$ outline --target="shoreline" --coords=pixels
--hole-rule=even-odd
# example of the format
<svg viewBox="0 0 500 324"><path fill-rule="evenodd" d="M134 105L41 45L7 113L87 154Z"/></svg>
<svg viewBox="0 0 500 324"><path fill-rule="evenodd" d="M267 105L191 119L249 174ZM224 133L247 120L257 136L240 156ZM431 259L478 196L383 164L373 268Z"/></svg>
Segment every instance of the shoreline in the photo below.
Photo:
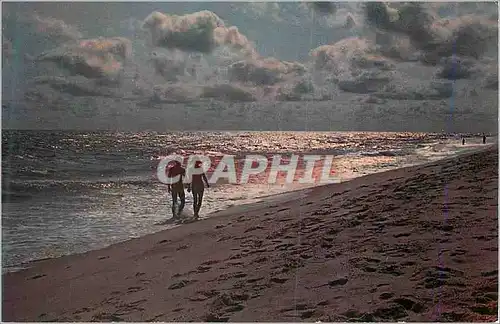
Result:
<svg viewBox="0 0 500 324"><path fill-rule="evenodd" d="M429 320L492 321L496 319L498 280L498 148L491 146L478 151L421 165L372 174L338 184L319 186L275 199L250 208L232 207L223 214L112 245L103 249L35 262L31 268L3 275L3 312L5 321L148 321L261 321L298 320L345 321L354 319L394 321L398 320L423 321ZM439 298L439 307L434 302L436 293ZM444 183L448 189L445 197L443 189Z"/></svg>
<svg viewBox="0 0 500 324"><path fill-rule="evenodd" d="M430 165L459 157L465 155L471 155L497 147L499 143L492 143L484 146L468 149L464 152L458 152L452 156L442 157L432 161L402 166L397 168L391 168L372 173L347 178L338 183L326 184L320 184L312 186L307 186L303 188L297 188L287 191L262 196L254 198L255 201L241 204L233 205L225 209L211 212L205 217L198 221L204 221L216 217L226 217L233 214L238 214L247 211L252 211L258 209L265 208L264 204L270 205L288 202L314 189L332 185L336 185L352 181L356 179L368 177L375 174L379 174L416 167ZM184 226L188 224L180 224L173 227L163 229L135 238L131 238L104 246L103 247L82 252L65 254L59 256L37 259L7 267L2 269L2 275L9 273L14 273L28 269L40 262L76 255L81 255L89 252L102 250L114 245L123 243L158 233L172 230L180 226Z"/></svg>

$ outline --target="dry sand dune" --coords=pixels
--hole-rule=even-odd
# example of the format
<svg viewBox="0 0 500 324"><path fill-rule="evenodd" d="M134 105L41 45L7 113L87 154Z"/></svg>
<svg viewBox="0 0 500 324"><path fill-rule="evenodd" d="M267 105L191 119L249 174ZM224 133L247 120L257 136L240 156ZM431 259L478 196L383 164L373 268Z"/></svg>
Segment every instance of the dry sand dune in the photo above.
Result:
<svg viewBox="0 0 500 324"><path fill-rule="evenodd" d="M186 225L84 254L37 262L29 270L3 275L3 321L15 321L297 321L493 321L497 320L498 262L497 196L498 186L498 149L490 149L431 164L371 175L340 184L319 187L252 206L245 211L233 209L234 213Z"/></svg>

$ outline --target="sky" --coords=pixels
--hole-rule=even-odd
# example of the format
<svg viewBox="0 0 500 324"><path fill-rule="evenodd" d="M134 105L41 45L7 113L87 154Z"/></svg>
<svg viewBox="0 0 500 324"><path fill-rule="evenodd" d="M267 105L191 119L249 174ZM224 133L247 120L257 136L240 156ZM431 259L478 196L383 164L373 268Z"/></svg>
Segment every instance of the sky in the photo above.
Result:
<svg viewBox="0 0 500 324"><path fill-rule="evenodd" d="M351 123L362 118L379 120L376 130L441 130L445 128L461 131L484 128L496 133L498 113L498 8L495 2L426 3L284 2L187 2L183 3L135 2L117 3L54 2L2 3L2 126L9 128L98 128L148 129L155 118L154 130L182 129L229 128L229 123L253 130L259 122L244 124L249 116L238 111L253 109L283 115L289 102L301 109L317 105L319 114L327 115L338 110L350 118L342 128L363 128L363 123ZM179 109L184 112L196 110L201 123L194 123L186 117L173 120ZM223 110L210 126L203 122L213 105ZM405 127L404 121L412 118L416 108L423 124ZM285 128L300 128L305 122L288 118ZM389 121L387 114L403 116L400 121ZM323 126L305 125L316 130L325 130ZM442 122L428 121L433 115ZM455 119L449 121L445 115L451 113Z"/></svg>

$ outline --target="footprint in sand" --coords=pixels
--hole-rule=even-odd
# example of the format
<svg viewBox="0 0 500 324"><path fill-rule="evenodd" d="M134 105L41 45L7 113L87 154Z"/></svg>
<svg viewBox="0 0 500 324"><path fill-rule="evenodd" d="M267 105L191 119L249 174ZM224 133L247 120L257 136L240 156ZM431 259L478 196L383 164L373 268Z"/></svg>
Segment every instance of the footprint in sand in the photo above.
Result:
<svg viewBox="0 0 500 324"><path fill-rule="evenodd" d="M482 271L481 276L486 277L498 277L498 270L493 270L491 271L483 272Z"/></svg>
<svg viewBox="0 0 500 324"><path fill-rule="evenodd" d="M380 319L384 321L393 321L401 319L409 315L407 314L406 310L400 305L396 304L391 304L386 307L382 307L377 309L372 313L370 315L376 318ZM372 320L370 321L374 321L376 320Z"/></svg>
<svg viewBox="0 0 500 324"><path fill-rule="evenodd" d="M384 300L386 300L392 298L394 295L394 293L386 292L385 293L381 293L379 296L379 299Z"/></svg>
<svg viewBox="0 0 500 324"><path fill-rule="evenodd" d="M218 315L213 313L206 314L208 315L203 316L203 321L206 322L228 322L230 317Z"/></svg>
<svg viewBox="0 0 500 324"><path fill-rule="evenodd" d="M233 239L233 237L229 235L225 235L221 237L217 240L217 242L221 242L226 241L232 239Z"/></svg>
<svg viewBox="0 0 500 324"><path fill-rule="evenodd" d="M163 313L159 313L161 314L158 314L151 318L146 320L146 322L157 322L160 317L165 316L165 314Z"/></svg>
<svg viewBox="0 0 500 324"><path fill-rule="evenodd" d="M395 234L392 236L396 238L403 237L407 237L411 235L411 233L397 233L399 234Z"/></svg>
<svg viewBox="0 0 500 324"><path fill-rule="evenodd" d="M210 269L211 271L211 267L209 266L200 266L197 268L197 272L200 273L204 273L209 271Z"/></svg>
<svg viewBox="0 0 500 324"><path fill-rule="evenodd" d="M115 314L111 314L103 312L97 314L92 317L92 321L96 321L113 322L121 322L125 321L124 319L120 317Z"/></svg>
<svg viewBox="0 0 500 324"><path fill-rule="evenodd" d="M135 286L131 286L133 287L129 287L127 290L127 293L132 293L144 290L144 288L143 287Z"/></svg>
<svg viewBox="0 0 500 324"><path fill-rule="evenodd" d="M250 262L253 264L254 263L262 263L267 261L269 259L266 257L259 257Z"/></svg>
<svg viewBox="0 0 500 324"><path fill-rule="evenodd" d="M221 293L215 290L209 290L207 291L198 291L196 296L192 297L189 298L190 301L204 301L217 296Z"/></svg>
<svg viewBox="0 0 500 324"><path fill-rule="evenodd" d="M244 262L237 261L235 262L229 262L226 264L232 267L233 266L241 266L245 264Z"/></svg>
<svg viewBox="0 0 500 324"><path fill-rule="evenodd" d="M260 281L264 279L264 277L257 277L259 278L255 278L247 279L246 282L249 283L254 283Z"/></svg>
<svg viewBox="0 0 500 324"><path fill-rule="evenodd" d="M235 305L231 306L230 306L224 309L225 312L229 312L229 313L242 311L244 308L244 306L240 304Z"/></svg>
<svg viewBox="0 0 500 324"><path fill-rule="evenodd" d="M341 314L348 322L373 322L374 320L374 316L368 313L359 313L358 311L354 310L351 309Z"/></svg>
<svg viewBox="0 0 500 324"><path fill-rule="evenodd" d="M244 233L248 233L253 231L262 229L265 227L261 226L254 226L252 227L251 227L245 230Z"/></svg>
<svg viewBox="0 0 500 324"><path fill-rule="evenodd" d="M191 246L187 245L183 245L181 246L180 246L176 249L177 251L187 249Z"/></svg>
<svg viewBox="0 0 500 324"><path fill-rule="evenodd" d="M29 278L28 279L28 280L32 280L41 278L47 276L44 274L38 274L33 276Z"/></svg>
<svg viewBox="0 0 500 324"><path fill-rule="evenodd" d="M270 279L270 282L281 284L286 282L287 280L288 282L288 278L282 278L274 277Z"/></svg>
<svg viewBox="0 0 500 324"><path fill-rule="evenodd" d="M478 305L471 307L471 311L472 311L475 313L482 315L498 315L498 310L496 306L496 303L493 304L495 305Z"/></svg>
<svg viewBox="0 0 500 324"><path fill-rule="evenodd" d="M423 305L411 299L403 297L398 298L394 299L391 301L401 306L406 310L408 310L417 313L421 313L425 308Z"/></svg>
<svg viewBox="0 0 500 324"><path fill-rule="evenodd" d="M192 283L196 282L196 280L180 280L182 281L173 284L168 287L169 290L175 290L180 289Z"/></svg>
<svg viewBox="0 0 500 324"><path fill-rule="evenodd" d="M348 281L348 279L346 278L338 278L340 279L333 280L328 282L328 286L332 287L341 285L341 286L345 285Z"/></svg>

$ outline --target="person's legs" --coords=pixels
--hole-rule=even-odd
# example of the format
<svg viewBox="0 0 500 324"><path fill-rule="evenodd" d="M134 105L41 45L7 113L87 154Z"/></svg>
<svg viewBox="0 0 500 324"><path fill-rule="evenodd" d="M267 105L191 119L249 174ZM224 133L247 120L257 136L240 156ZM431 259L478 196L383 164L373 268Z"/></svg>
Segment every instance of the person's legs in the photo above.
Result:
<svg viewBox="0 0 500 324"><path fill-rule="evenodd" d="M193 211L195 218L197 214L198 197L198 195L196 191L194 191L192 192L193 196Z"/></svg>
<svg viewBox="0 0 500 324"><path fill-rule="evenodd" d="M177 196L177 193L174 191L172 191L171 194L172 200L172 204L171 208L173 217L174 219L177 215L176 214Z"/></svg>
<svg viewBox="0 0 500 324"><path fill-rule="evenodd" d="M204 192L205 191L201 190L197 192L196 191L197 199L197 203L195 211L195 214L197 217L201 208L203 198L203 194Z"/></svg>
<svg viewBox="0 0 500 324"><path fill-rule="evenodd" d="M182 212L185 206L185 195L184 191L182 191L178 193L180 199L179 214Z"/></svg>

